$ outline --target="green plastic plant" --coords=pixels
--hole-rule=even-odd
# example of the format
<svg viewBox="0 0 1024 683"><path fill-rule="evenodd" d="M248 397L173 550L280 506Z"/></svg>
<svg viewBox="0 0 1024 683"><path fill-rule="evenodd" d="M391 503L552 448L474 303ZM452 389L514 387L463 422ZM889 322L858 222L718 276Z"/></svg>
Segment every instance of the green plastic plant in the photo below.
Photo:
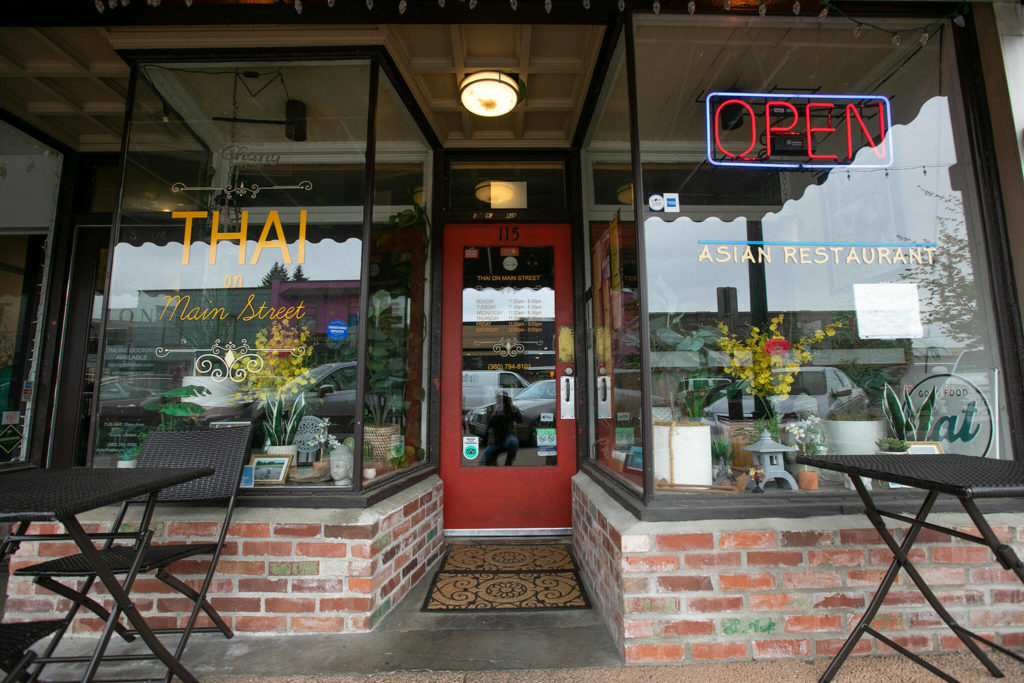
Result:
<svg viewBox="0 0 1024 683"><path fill-rule="evenodd" d="M884 393L883 412L893 435L898 439L908 441L925 440L930 433L936 398L936 392L934 386L919 407L914 407L909 391L904 390L902 403L896 392L890 385L886 384Z"/></svg>
<svg viewBox="0 0 1024 683"><path fill-rule="evenodd" d="M407 376L407 353L404 327L400 318L390 312L393 300L389 291L381 289L374 293L370 299L371 306L367 316L367 347L365 415L369 426L384 426L394 410L402 407L401 397L404 390Z"/></svg>
<svg viewBox="0 0 1024 683"><path fill-rule="evenodd" d="M713 463L720 465L728 465L732 460L731 445L729 440L723 437L713 437L711 441L711 451Z"/></svg>
<svg viewBox="0 0 1024 683"><path fill-rule="evenodd" d="M206 387L195 385L188 385L175 388L161 395L160 400L142 405L144 409L160 413L160 423L157 428L161 430L188 428L194 428L197 423L197 418L205 412L203 406L181 399L192 398L209 394L210 390Z"/></svg>
<svg viewBox="0 0 1024 683"><path fill-rule="evenodd" d="M280 446L292 444L300 422L305 413L305 392L298 392L294 398L290 400L281 393L266 393L261 403L265 409L264 429L266 446Z"/></svg>
<svg viewBox="0 0 1024 683"><path fill-rule="evenodd" d="M884 437L877 440L876 441L877 448L882 451L893 452L906 452L909 447L905 441L901 439L890 437Z"/></svg>

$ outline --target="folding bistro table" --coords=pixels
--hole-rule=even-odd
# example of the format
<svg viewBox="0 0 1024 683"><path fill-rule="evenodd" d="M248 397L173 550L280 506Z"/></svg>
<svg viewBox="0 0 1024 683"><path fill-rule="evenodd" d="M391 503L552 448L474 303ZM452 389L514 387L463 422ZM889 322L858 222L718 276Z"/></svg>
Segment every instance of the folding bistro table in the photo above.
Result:
<svg viewBox="0 0 1024 683"><path fill-rule="evenodd" d="M76 469L62 470L19 469L0 473L0 522L17 522L16 530L0 544L0 562L17 551L20 543L28 541L73 540L115 602L81 681L92 681L119 617L123 613L154 655L185 683L195 683L196 679L162 644L134 605L129 594L145 549L152 537L150 524L159 493L162 489L213 474L213 467L195 468ZM148 499L137 530L132 532L86 533L77 518L80 513L145 495ZM94 542L101 540L110 543L115 539L131 539L134 543L134 562L121 584L105 563ZM26 534L31 522L60 521L68 534Z"/></svg>
<svg viewBox="0 0 1024 683"><path fill-rule="evenodd" d="M1024 566L1012 548L999 540L975 504L975 499L988 498L1024 497L1024 462L996 460L950 454L915 454L885 455L797 456L798 463L848 474L865 507L865 513L895 557L866 611L819 681L831 681L863 635L867 633L947 681L955 679L871 627L872 622L902 567L938 615L994 677L1003 675L977 643L983 643L1019 661L1024 661L1023 657L962 627L942 605L908 556L921 530L926 528L989 547L1002 567L1013 572L1024 582ZM922 489L928 493L914 518L878 508L860 477L872 478ZM957 497L979 532L978 536L926 522L939 493ZM898 543L886 528L883 516L909 524L903 543Z"/></svg>

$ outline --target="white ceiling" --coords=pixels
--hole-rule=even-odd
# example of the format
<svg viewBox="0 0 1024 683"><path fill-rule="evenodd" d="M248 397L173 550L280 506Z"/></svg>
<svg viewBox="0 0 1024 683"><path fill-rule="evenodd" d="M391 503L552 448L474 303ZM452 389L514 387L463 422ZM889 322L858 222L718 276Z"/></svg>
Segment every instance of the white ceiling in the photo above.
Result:
<svg viewBox="0 0 1024 683"><path fill-rule="evenodd" d="M289 47L385 45L442 145L454 148L566 147L571 143L605 30L603 26L537 25L435 25L304 26L171 27L0 28L0 107L70 147L83 152L119 151L130 70L116 50L252 47L278 46ZM483 69L497 69L517 73L525 85L525 100L511 115L487 120L467 114L458 103L458 81L468 73Z"/></svg>

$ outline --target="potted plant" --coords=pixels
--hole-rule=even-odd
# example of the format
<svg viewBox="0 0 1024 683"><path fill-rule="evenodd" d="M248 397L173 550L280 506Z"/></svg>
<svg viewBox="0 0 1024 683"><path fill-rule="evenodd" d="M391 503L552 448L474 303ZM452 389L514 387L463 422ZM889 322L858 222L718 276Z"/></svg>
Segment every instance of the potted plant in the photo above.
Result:
<svg viewBox="0 0 1024 683"><path fill-rule="evenodd" d="M156 412L160 415L160 422L157 428L161 430L192 428L196 426L198 416L203 414L205 410L202 406L184 399L206 395L211 392L208 388L197 385L187 385L172 389L162 394L160 399L143 405L144 409Z"/></svg>
<svg viewBox="0 0 1024 683"><path fill-rule="evenodd" d="M722 436L714 436L711 441L711 455L713 464L717 466L712 478L715 485L726 482L730 483L734 481L730 467L732 456L732 450L730 441L726 438Z"/></svg>
<svg viewBox="0 0 1024 683"><path fill-rule="evenodd" d="M919 406L915 407L908 391L904 391L902 403L891 385L886 384L884 389L883 412L888 424L889 428L896 439L913 441L926 440L930 431L936 398L936 390L934 386Z"/></svg>
<svg viewBox="0 0 1024 683"><path fill-rule="evenodd" d="M908 452L909 446L904 440L898 438L888 437L884 437L876 441L877 453L884 454L900 455Z"/></svg>
<svg viewBox="0 0 1024 683"><path fill-rule="evenodd" d="M393 421L393 413L402 406L402 396L405 389L407 374L407 363L403 320L392 312L393 299L388 291L380 289L371 296L367 320L367 341L365 419L363 434L364 443L369 443L372 449L374 462L385 465L394 452L395 443L400 431L400 425Z"/></svg>
<svg viewBox="0 0 1024 683"><path fill-rule="evenodd" d="M802 455L810 455L821 454L826 451L825 438L822 428L822 422L819 417L812 415L787 425L786 430L788 436L798 448ZM818 469L804 465L795 472L798 487L803 490L817 490L819 485L819 476Z"/></svg>
<svg viewBox="0 0 1024 683"><path fill-rule="evenodd" d="M698 369L694 371L679 373L676 384L683 389L675 396L669 395L671 405L678 407L685 414L677 421L652 420L652 439L655 480L672 485L712 485L711 454L711 426L701 421L704 411L705 404L716 382L706 374L706 370Z"/></svg>
<svg viewBox="0 0 1024 683"><path fill-rule="evenodd" d="M269 454L283 454L296 455L298 446L293 443L300 422L305 413L305 393L300 391L290 400L283 392L266 393L261 401L265 414L263 425L265 439L264 444L265 452Z"/></svg>
<svg viewBox="0 0 1024 683"><path fill-rule="evenodd" d="M885 436L885 421L871 413L859 411L841 411L829 415L823 423L828 437L829 452L836 454L862 454L870 452L872 445ZM852 488L847 475L840 475L848 488ZM866 487L870 489L870 479L862 478Z"/></svg>

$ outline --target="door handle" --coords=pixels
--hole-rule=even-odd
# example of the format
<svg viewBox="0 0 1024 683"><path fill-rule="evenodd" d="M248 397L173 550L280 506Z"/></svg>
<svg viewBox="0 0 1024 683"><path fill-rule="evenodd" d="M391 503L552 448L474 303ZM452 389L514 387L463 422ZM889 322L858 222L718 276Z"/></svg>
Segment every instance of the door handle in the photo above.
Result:
<svg viewBox="0 0 1024 683"><path fill-rule="evenodd" d="M567 420L575 419L575 377L563 376L560 380L561 387L559 404L560 406L559 412L560 419Z"/></svg>
<svg viewBox="0 0 1024 683"><path fill-rule="evenodd" d="M597 399L598 403L597 408L597 419L612 419L612 407L610 385L610 376L599 376L597 379Z"/></svg>

